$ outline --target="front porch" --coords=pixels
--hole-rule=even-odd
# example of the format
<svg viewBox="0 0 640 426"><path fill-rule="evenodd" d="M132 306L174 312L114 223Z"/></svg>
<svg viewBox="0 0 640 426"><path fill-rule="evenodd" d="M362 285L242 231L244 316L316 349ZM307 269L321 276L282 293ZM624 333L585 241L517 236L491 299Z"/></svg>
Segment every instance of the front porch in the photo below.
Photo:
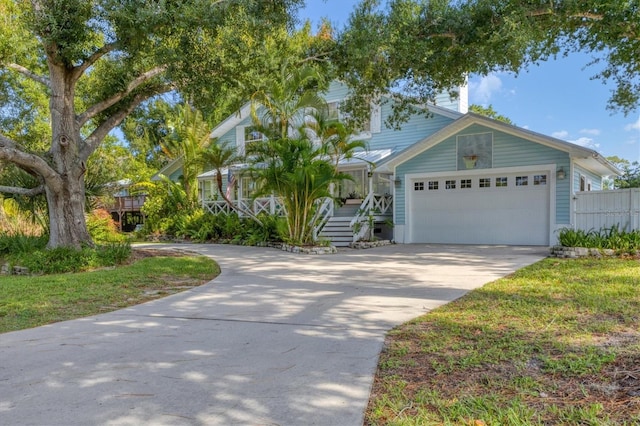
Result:
<svg viewBox="0 0 640 426"><path fill-rule="evenodd" d="M375 238L391 239L391 228L393 197L388 194L384 195L371 192L359 204L347 203L336 203L332 198L326 198L321 201L316 212L317 221L314 234L318 239L331 241L334 246L347 246L351 243L363 240L371 240ZM202 200L202 207L212 214L228 214L235 212L242 217L263 214L286 216L286 210L278 197L272 196L263 198L231 200L231 206L225 200Z"/></svg>
<svg viewBox="0 0 640 426"><path fill-rule="evenodd" d="M340 172L350 177L331 189L334 198L326 198L319 201L316 216L314 238L329 241L335 246L347 246L354 242L377 239L393 239L392 231L393 207L393 175L389 173L376 173L374 163L392 154L390 150L362 152L360 157L341 160L339 166ZM241 167L222 170L224 198L216 186L216 171L205 172L198 177L203 208L213 214L237 212L240 216L256 216L263 213L283 216L287 214L285 207L276 196L253 198L256 191L255 182L248 176L243 176Z"/></svg>

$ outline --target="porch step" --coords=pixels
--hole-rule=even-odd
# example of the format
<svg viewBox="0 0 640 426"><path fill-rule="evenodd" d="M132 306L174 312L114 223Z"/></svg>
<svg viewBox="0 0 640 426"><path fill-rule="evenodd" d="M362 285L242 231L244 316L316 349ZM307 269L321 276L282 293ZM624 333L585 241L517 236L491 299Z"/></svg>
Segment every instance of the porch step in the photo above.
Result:
<svg viewBox="0 0 640 426"><path fill-rule="evenodd" d="M332 216L322 230L319 235L320 238L331 241L332 244L337 247L347 247L353 240L353 233L349 225L353 217L348 217L344 216L342 217Z"/></svg>
<svg viewBox="0 0 640 426"><path fill-rule="evenodd" d="M350 221L357 213L360 207L360 205L348 205L346 204L336 208L334 212L334 217L348 217Z"/></svg>

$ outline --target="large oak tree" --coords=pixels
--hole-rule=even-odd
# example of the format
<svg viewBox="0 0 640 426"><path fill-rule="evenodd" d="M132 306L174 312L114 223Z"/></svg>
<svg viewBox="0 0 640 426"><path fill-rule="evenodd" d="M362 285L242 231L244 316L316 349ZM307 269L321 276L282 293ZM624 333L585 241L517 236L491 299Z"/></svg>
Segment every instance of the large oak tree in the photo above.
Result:
<svg viewBox="0 0 640 426"><path fill-rule="evenodd" d="M352 14L348 26L339 39L342 49L336 56L336 62L341 63L342 77L354 90L354 112L367 106L369 100L384 92L395 91L403 94L395 119L402 119L404 107L434 100L435 94L463 83L469 73L484 75L494 71L520 72L530 64L573 52L589 52L598 66L594 76L613 86L609 107L629 113L637 109L640 97L640 0L457 0L363 0Z"/></svg>
<svg viewBox="0 0 640 426"><path fill-rule="evenodd" d="M30 187L0 185L0 192L30 196L46 195L49 216L49 247L91 245L85 222L85 179L87 160L113 128L146 100L174 90L227 103L230 96L242 97L242 90L260 71L260 35L289 24L299 0L187 0L178 2L159 0L0 0L0 113L1 122L14 124L0 128L0 160L34 177ZM35 108L32 95L35 89L48 98L47 108ZM49 125L45 132L31 132L34 116Z"/></svg>

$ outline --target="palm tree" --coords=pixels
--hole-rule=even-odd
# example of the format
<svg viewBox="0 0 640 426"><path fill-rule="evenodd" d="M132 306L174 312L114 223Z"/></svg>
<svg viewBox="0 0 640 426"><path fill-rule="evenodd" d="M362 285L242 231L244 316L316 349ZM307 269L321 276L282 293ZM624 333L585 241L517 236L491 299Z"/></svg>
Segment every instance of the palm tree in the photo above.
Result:
<svg viewBox="0 0 640 426"><path fill-rule="evenodd" d="M306 124L306 128L311 131L312 138L317 139L325 154L331 161L337 172L340 161L353 158L358 151L367 149L367 144L364 140L351 139L355 132L353 129L337 119L328 117L328 110L325 108L319 110L311 116L314 118Z"/></svg>
<svg viewBox="0 0 640 426"><path fill-rule="evenodd" d="M165 152L171 158L182 158L182 183L190 204L193 206L197 205L198 193L197 176L203 171L203 159L202 154L210 142L211 127L203 117L201 112L193 109L185 103L178 111L177 116L170 120L170 124L173 130L170 136L166 139L162 145Z"/></svg>
<svg viewBox="0 0 640 426"><path fill-rule="evenodd" d="M291 71L288 62L285 61L280 70L280 79L272 82L267 88L255 92L252 97L251 117L260 131L270 138L288 138L292 132L304 125L309 115L316 111L326 108L326 102L318 93L318 87L323 81L322 76L316 68L308 65L303 65Z"/></svg>
<svg viewBox="0 0 640 426"><path fill-rule="evenodd" d="M298 138L283 138L269 140L265 143L252 146L253 165L250 170L250 175L257 183L258 191L256 197L273 194L277 194L281 199L286 211L286 218L288 230L288 242L292 244L308 244L313 243L313 232L317 215L318 201L326 197L332 197L330 190L331 185L349 177L337 172L327 159L322 148L315 145L309 138L303 136Z"/></svg>
<svg viewBox="0 0 640 426"><path fill-rule="evenodd" d="M223 189L223 182L222 175L225 168L231 173L230 168L235 165L243 161L243 157L237 153L236 148L229 146L228 143L215 140L211 145L201 153L202 163L216 171L216 186L219 194L230 208L246 216L250 217L260 225L262 226L262 223L257 216L250 211L241 208L240 205L235 204L227 197L226 193Z"/></svg>

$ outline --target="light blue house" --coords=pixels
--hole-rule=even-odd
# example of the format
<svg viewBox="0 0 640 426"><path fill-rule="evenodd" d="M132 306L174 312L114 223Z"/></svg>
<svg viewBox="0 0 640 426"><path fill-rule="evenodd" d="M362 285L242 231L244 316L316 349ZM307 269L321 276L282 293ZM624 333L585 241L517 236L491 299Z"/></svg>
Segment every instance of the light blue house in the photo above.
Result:
<svg viewBox="0 0 640 426"><path fill-rule="evenodd" d="M413 116L398 130L387 128L383 123L392 110L389 102L373 107L369 123L357 138L367 141L368 150L360 153L357 159L341 162L340 168L354 178L338 188L338 196L344 200L342 207L329 202L322 206L324 219L319 236L331 240L336 245L344 245L367 236L392 239L399 243L425 243L551 245L556 242L556 230L573 224L573 198L576 191L601 190L604 176L619 174L619 170L593 150L468 112L466 87L462 87L456 100L441 95L434 105L428 105L429 115L419 114ZM213 129L212 137L236 146L241 153L248 143L260 143L262 135L253 130L248 104ZM275 198L252 200L253 183L248 177L235 180L239 173L226 170L225 182L234 184L226 188L227 194L245 209L278 213L279 205ZM212 213L230 210L216 193L214 171L199 175L202 204ZM345 85L333 83L324 98L339 115L339 105L349 94ZM180 161L168 165L161 173L176 179L180 173Z"/></svg>

